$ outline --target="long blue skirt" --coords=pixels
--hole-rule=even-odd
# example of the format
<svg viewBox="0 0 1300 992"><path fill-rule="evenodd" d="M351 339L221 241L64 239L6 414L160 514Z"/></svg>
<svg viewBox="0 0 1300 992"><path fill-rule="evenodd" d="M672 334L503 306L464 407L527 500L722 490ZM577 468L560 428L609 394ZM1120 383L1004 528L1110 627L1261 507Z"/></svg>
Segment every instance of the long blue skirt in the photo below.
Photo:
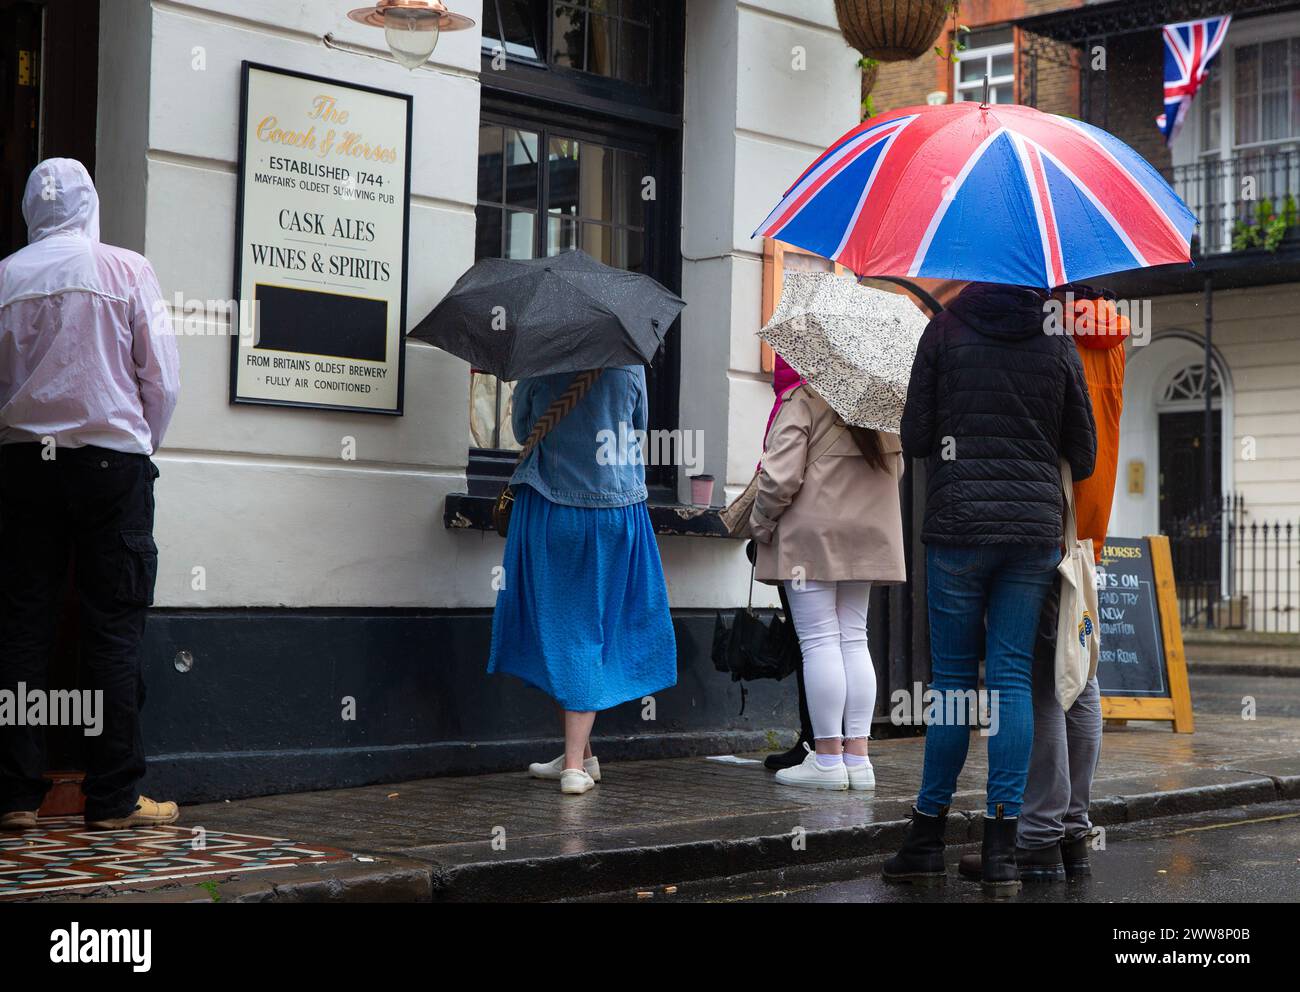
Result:
<svg viewBox="0 0 1300 992"><path fill-rule="evenodd" d="M504 584L495 603L489 672L511 674L544 691L568 711L599 711L676 685L676 645L658 547L645 503L618 508L579 508L552 503L529 486L519 486L504 552Z"/></svg>

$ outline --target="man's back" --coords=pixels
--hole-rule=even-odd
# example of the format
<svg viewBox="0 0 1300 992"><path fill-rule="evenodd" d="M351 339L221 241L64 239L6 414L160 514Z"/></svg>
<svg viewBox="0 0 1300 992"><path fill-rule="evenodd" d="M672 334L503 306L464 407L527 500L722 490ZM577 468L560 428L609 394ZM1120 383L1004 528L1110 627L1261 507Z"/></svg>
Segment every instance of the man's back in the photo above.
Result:
<svg viewBox="0 0 1300 992"><path fill-rule="evenodd" d="M147 455L158 448L174 409L178 387L178 356L152 266L138 253L99 243L97 195L85 168L73 160L53 159L40 163L28 183L23 205L29 228L29 245L0 262L0 444L37 441L53 436L57 447L95 446Z"/></svg>
<svg viewBox="0 0 1300 992"><path fill-rule="evenodd" d="M87 688L101 695L102 730L86 740L85 820L93 830L174 823L179 814L176 804L151 800L138 792L147 768L138 710L143 702L140 649L157 576L154 483L160 473L149 456L160 444L176 402L178 355L153 269L139 254L98 243L98 198L85 168L71 159L40 162L28 180L24 201L30 244L0 263L0 691L46 683L56 626L71 575L79 603L78 654ZM43 725L4 728L0 736L0 829L31 829L49 787Z"/></svg>

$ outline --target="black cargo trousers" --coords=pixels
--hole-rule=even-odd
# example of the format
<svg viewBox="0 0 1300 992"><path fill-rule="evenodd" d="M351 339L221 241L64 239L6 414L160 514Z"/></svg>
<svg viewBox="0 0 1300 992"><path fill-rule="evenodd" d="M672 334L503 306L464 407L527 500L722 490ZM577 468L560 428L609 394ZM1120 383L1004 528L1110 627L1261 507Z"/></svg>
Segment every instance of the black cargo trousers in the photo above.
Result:
<svg viewBox="0 0 1300 992"><path fill-rule="evenodd" d="M83 785L87 820L118 818L134 810L146 766L140 728L140 710L145 698L140 652L147 606L152 604L158 558L153 536L155 467L150 457L92 446L50 449L38 442L0 445L0 691L17 692L21 682L28 693L47 690L49 664L62 610L69 563L73 563L79 614L80 661L86 677L82 688L102 692L101 734L87 737L87 767ZM45 773L45 727L19 725L10 719L0 726L0 812L37 809L49 787Z"/></svg>

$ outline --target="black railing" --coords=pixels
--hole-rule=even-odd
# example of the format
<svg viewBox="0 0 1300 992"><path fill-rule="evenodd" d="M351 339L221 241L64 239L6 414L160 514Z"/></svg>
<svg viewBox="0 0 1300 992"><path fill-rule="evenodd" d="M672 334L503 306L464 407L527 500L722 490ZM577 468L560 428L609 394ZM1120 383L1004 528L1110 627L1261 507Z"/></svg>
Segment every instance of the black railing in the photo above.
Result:
<svg viewBox="0 0 1300 992"><path fill-rule="evenodd" d="M1300 523L1278 521L1262 522L1250 518L1241 495L1230 495L1208 512L1201 510L1179 520L1167 529L1182 623L1185 628L1215 628L1294 633L1300 631L1300 609L1296 608L1298 552L1300 547Z"/></svg>
<svg viewBox="0 0 1300 992"><path fill-rule="evenodd" d="M1179 195L1200 220L1193 251L1201 256L1261 247L1275 248L1279 238L1289 241L1300 236L1296 207L1300 200L1300 150L1289 148L1284 150L1268 149L1241 152L1230 158L1207 158L1166 171L1166 177Z"/></svg>

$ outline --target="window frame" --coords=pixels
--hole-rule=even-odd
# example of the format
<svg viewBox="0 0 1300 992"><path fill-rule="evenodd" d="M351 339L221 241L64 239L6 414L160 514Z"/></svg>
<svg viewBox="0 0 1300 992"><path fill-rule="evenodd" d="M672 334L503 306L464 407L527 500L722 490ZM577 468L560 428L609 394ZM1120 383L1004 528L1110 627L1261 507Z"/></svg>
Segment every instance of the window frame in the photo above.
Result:
<svg viewBox="0 0 1300 992"><path fill-rule="evenodd" d="M1237 88L1237 58L1242 49L1255 49L1260 52L1260 69L1262 74L1262 46L1271 42L1285 42L1287 47L1288 69L1300 37L1300 29L1275 37L1257 37L1239 41L1231 45L1230 58L1220 61L1227 52L1221 50L1211 68L1218 64L1219 72L1219 96L1221 147L1226 146L1233 155L1246 151L1267 149L1300 143L1300 130L1279 138L1262 138L1248 142L1237 142L1237 126L1239 122L1237 104L1242 95ZM1255 125L1262 134L1263 90L1262 77L1253 94L1252 110L1256 117ZM1300 101L1300 92L1283 88L1289 95L1287 114L1288 121L1295 117L1295 104Z"/></svg>
<svg viewBox="0 0 1300 992"><path fill-rule="evenodd" d="M683 68L685 5L683 0L659 0L660 12L650 21L650 84L644 87L613 78L553 64L549 59L553 44L554 5L561 0L542 0L547 6L541 59L534 59L509 52L498 38L482 35L480 84L485 88L570 106L584 106L596 113L652 125L680 130L684 72L655 72L656 67L668 60ZM505 67L498 69L492 63L499 48L505 56ZM506 0L484 0L485 5Z"/></svg>
<svg viewBox="0 0 1300 992"><path fill-rule="evenodd" d="M684 90L685 0L660 0L652 32L651 87L636 87L622 81L509 54L494 38L484 37L480 78L481 98L479 122L540 132L539 211L534 232L534 251L545 255L548 221L549 171L545 165L549 136L553 134L645 154L656 183L655 207L645 223L643 269L675 293L681 291L682 105ZM680 319L671 328L648 376L651 429L673 430L679 427L680 369ZM645 474L652 501L677 502L678 467L647 465ZM487 471L500 472L503 457L514 454L504 450L470 448L471 474L476 462ZM553 0L547 0L545 51L550 53ZM492 67L500 52L505 54L505 69Z"/></svg>
<svg viewBox="0 0 1300 992"><path fill-rule="evenodd" d="M985 67L988 77L990 91L1001 85L1010 85L1013 104L1015 99L1017 61L1015 55L1015 41L1013 36L1011 41L991 45L968 48L955 53L956 59L953 64L953 88L952 103L963 102L963 93L975 92L978 96L982 96L983 79L973 82L963 83L961 79L962 63L982 58L985 62ZM1003 55L1011 56L1011 73L995 76L992 70L993 58ZM981 26L980 31L987 30Z"/></svg>

